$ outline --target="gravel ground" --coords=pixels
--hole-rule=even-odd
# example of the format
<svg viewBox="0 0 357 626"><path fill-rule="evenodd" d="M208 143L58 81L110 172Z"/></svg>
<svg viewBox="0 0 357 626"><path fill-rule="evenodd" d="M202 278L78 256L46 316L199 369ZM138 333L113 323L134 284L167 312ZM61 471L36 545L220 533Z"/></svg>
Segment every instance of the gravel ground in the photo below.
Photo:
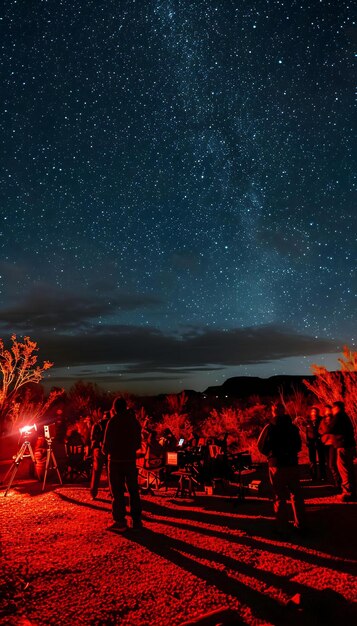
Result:
<svg viewBox="0 0 357 626"><path fill-rule="evenodd" d="M39 626L53 624L64 626L117 624L174 626L189 622L202 624L295 625L336 624L342 616L346 626L357 622L354 600L357 596L355 539L357 505L337 503L328 487L305 486L311 531L304 537L292 536L284 542L275 537L271 503L267 497L249 497L241 504L233 496L197 494L194 500L175 499L174 489L143 497L144 529L120 535L108 530L111 520L111 498L104 484L97 500L92 501L86 484L56 486L51 483L43 494L39 483L24 480L9 492L6 498L0 493L3 569L0 581L2 595L0 624L12 626Z"/></svg>

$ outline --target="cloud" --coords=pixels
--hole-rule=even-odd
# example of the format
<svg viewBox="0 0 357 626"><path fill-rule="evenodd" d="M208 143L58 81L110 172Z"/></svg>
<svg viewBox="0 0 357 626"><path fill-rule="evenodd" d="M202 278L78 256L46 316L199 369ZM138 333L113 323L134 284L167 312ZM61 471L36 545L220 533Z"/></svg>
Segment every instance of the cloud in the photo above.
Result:
<svg viewBox="0 0 357 626"><path fill-rule="evenodd" d="M46 284L37 284L13 305L0 309L0 328L14 332L53 331L53 329L60 331L83 328L92 320L97 320L120 312L157 306L161 301L153 295L123 292L119 290L113 292L109 295L102 291L97 291L81 293L52 287Z"/></svg>
<svg viewBox="0 0 357 626"><path fill-rule="evenodd" d="M336 341L298 333L292 329L277 325L259 326L221 330L204 327L182 328L173 333L165 332L154 327L105 323L110 319L117 319L120 312L139 310L163 304L155 296L117 291L108 295L106 289L74 292L38 283L11 306L0 308L0 332L2 336L15 333L19 336L27 334L38 343L40 359L47 359L54 362L54 367L49 374L49 378L63 377L68 380L77 374L76 378L95 378L99 381L147 379L172 380L191 376L198 372L212 371L232 367L258 365L292 357L299 357L338 352L341 348ZM62 370L69 367L72 371Z"/></svg>
<svg viewBox="0 0 357 626"><path fill-rule="evenodd" d="M160 372L164 375L172 373L184 375L194 368L196 371L231 366L260 364L287 358L339 352L340 348L336 341L300 334L291 329L274 325L232 329L225 331L202 328L187 330L175 335L166 334L155 328L113 325L93 328L84 333L62 334L57 333L36 335L32 338L38 342L42 357L54 362L56 367L86 367L115 366L116 371L122 366L121 372L129 374L152 374Z"/></svg>

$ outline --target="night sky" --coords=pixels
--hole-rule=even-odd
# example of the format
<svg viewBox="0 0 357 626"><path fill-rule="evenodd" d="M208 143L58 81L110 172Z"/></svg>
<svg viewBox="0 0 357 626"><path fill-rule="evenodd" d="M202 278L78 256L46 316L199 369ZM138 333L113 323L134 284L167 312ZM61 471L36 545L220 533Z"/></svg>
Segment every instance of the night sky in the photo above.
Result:
<svg viewBox="0 0 357 626"><path fill-rule="evenodd" d="M334 368L343 344L354 345L356 313L356 213L353 98L356 31L352 2L336 0L4 0L1 11L1 128L0 337L28 335L39 343L39 357L56 363L47 376L50 383L70 385L79 378L99 382L103 387L140 392L203 390L234 375L308 374L313 361Z"/></svg>

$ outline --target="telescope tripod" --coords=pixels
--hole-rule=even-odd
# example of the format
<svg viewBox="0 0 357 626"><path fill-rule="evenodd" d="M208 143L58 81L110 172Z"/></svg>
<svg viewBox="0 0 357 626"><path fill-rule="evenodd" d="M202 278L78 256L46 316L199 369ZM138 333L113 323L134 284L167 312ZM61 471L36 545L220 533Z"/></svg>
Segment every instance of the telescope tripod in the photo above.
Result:
<svg viewBox="0 0 357 626"><path fill-rule="evenodd" d="M31 458L31 459L35 467L36 463L30 440L25 440L22 444L13 461L2 482L5 483L9 479L4 495L6 496L12 485L21 461L25 458ZM44 477L42 487L42 491L44 491L48 472L49 469L54 469L57 473L60 484L64 484L63 483L52 447L52 439L46 439L48 446L46 453L46 459Z"/></svg>
<svg viewBox="0 0 357 626"><path fill-rule="evenodd" d="M55 456L52 447L52 438L48 438L50 439L46 439L48 446L46 453L46 459L45 470L42 488L42 491L44 491L47 477L48 469L54 469L57 473L60 484L63 484L62 478L58 468ZM50 465L51 461L52 463L51 468Z"/></svg>
<svg viewBox="0 0 357 626"><path fill-rule="evenodd" d="M23 458L31 458L34 465L35 465L35 459L32 447L30 441L25 440L22 444L19 450L14 458L13 462L6 474L3 480L4 484L9 476L9 481L7 487L5 491L4 496L6 496L12 484L20 464Z"/></svg>

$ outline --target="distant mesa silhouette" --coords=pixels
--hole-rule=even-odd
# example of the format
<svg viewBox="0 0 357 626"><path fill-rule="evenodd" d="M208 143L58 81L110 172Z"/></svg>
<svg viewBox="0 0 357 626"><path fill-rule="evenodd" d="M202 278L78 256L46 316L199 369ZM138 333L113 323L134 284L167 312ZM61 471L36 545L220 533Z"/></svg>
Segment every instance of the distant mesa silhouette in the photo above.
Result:
<svg viewBox="0 0 357 626"><path fill-rule="evenodd" d="M276 375L266 379L258 377L252 377L246 376L229 378L221 386L209 386L203 393L208 396L214 395L221 397L227 396L238 398L246 398L254 395L258 395L262 397L270 397L278 395L282 391L287 394L295 390L301 391L307 395L310 393L303 383L303 380L313 381L315 377L311 376L283 375Z"/></svg>

